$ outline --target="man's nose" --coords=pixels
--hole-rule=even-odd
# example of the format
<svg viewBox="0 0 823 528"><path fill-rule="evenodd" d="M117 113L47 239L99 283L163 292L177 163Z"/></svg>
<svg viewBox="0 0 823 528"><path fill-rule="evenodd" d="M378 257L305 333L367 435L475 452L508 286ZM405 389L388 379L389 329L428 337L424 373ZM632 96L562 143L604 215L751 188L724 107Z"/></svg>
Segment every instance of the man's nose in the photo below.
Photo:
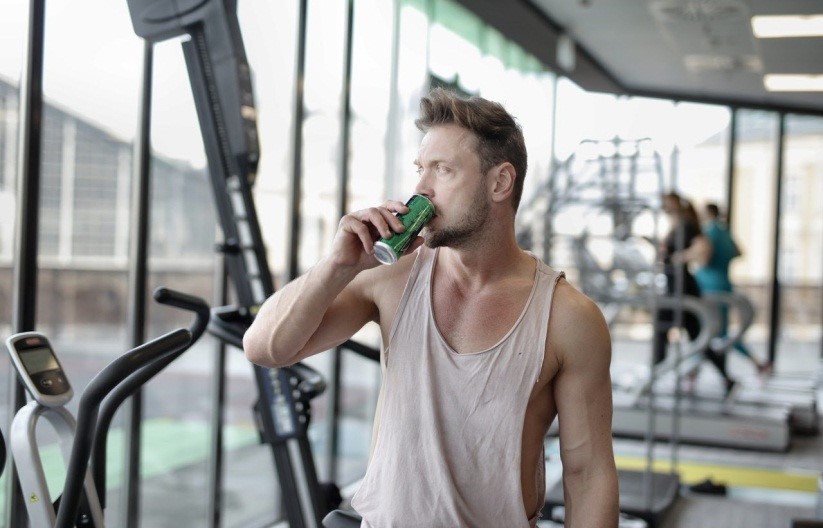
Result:
<svg viewBox="0 0 823 528"><path fill-rule="evenodd" d="M417 194L423 195L430 198L432 195L432 188L430 184L430 179L428 171L424 170L421 174L417 183L415 187L414 193Z"/></svg>

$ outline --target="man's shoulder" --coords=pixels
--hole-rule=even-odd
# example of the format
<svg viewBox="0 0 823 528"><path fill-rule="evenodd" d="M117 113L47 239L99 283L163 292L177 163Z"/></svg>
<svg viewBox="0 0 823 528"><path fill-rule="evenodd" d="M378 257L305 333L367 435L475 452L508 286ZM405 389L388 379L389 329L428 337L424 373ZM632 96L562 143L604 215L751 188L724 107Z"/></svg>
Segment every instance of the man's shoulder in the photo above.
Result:
<svg viewBox="0 0 823 528"><path fill-rule="evenodd" d="M556 346L573 347L585 343L592 339L601 339L603 335L608 336L608 328L599 306L591 299L563 278L559 278L555 291L549 323L549 341Z"/></svg>
<svg viewBox="0 0 823 528"><path fill-rule="evenodd" d="M390 265L380 265L365 271L358 276L358 280L364 289L368 289L371 293L370 297L378 304L383 301L396 301L400 298L416 261L422 251L418 250L401 257L398 261Z"/></svg>

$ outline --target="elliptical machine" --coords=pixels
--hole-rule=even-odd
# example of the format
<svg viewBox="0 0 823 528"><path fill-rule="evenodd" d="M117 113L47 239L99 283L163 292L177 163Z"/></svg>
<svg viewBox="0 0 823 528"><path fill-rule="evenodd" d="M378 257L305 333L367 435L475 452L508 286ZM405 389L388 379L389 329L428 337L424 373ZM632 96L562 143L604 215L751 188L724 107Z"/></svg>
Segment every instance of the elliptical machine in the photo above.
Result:
<svg viewBox="0 0 823 528"><path fill-rule="evenodd" d="M12 335L6 342L14 367L33 400L17 412L13 420L10 435L10 448L18 469L19 479L31 525L39 527L87 527L100 528L104 527L106 438L111 421L118 407L124 400L186 350L205 331L209 317L209 307L202 299L160 287L153 295L158 302L195 312L195 318L188 328L175 330L128 351L109 364L91 380L81 395L76 423L72 415L65 407L73 397L73 390L55 352L44 334L28 332ZM62 493L58 500L52 501L48 488L35 433L39 418L49 421L57 433L67 470Z"/></svg>

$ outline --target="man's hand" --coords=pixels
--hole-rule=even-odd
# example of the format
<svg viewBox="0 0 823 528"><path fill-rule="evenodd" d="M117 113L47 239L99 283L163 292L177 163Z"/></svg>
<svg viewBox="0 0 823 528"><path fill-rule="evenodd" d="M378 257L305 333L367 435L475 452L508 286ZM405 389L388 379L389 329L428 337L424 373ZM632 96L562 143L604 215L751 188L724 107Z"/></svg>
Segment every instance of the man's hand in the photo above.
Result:
<svg viewBox="0 0 823 528"><path fill-rule="evenodd" d="M341 218L334 238L330 257L337 266L352 268L360 271L377 266L379 262L375 259L373 247L375 242L382 237L390 237L395 233L401 233L406 229L395 213L403 214L409 211L403 202L391 200L380 206L364 209L347 214Z"/></svg>

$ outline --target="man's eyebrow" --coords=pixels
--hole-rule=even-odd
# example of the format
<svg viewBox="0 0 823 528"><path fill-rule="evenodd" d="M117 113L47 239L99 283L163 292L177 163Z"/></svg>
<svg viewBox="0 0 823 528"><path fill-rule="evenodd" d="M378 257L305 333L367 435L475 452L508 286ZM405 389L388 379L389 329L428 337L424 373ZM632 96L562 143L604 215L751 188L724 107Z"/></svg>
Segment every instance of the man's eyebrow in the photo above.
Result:
<svg viewBox="0 0 823 528"><path fill-rule="evenodd" d="M430 165L443 163L448 164L452 164L453 162L452 160L444 157L445 158L438 158L429 160L426 162ZM413 159L413 164L418 166L422 166L418 158Z"/></svg>

